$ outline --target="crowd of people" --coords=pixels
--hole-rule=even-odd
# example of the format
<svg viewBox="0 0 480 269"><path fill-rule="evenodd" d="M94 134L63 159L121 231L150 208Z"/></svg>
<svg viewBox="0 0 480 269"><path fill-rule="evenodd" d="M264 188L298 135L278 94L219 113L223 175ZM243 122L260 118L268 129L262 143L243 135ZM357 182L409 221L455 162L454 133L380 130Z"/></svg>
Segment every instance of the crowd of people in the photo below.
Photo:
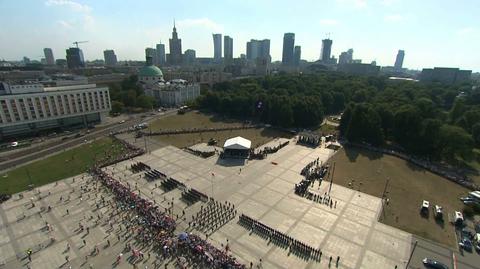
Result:
<svg viewBox="0 0 480 269"><path fill-rule="evenodd" d="M205 194L192 188L191 189L187 189L182 192L182 198L187 204L191 205L199 201L208 201L209 197Z"/></svg>
<svg viewBox="0 0 480 269"><path fill-rule="evenodd" d="M307 197L312 193L308 191L308 188L314 184L317 179L320 185L328 171L329 167L329 164L321 165L319 162L319 157L306 165L300 172L304 177L298 184L295 184L294 190L296 194L303 197Z"/></svg>
<svg viewBox="0 0 480 269"><path fill-rule="evenodd" d="M192 216L192 220L189 224L189 226L194 228L207 234L212 233L221 227L235 217L237 213L235 205L226 201L223 203L216 201L212 197L206 206L202 205L200 211L194 216Z"/></svg>
<svg viewBox="0 0 480 269"><path fill-rule="evenodd" d="M311 146L318 147L321 143L321 137L320 135L308 132L303 132L299 134L299 139L298 137L297 143L301 144L305 144Z"/></svg>
<svg viewBox="0 0 480 269"><path fill-rule="evenodd" d="M242 214L239 217L239 223L246 228L257 234L261 237L275 244L288 249L292 253L296 255L305 259L313 259L317 261L320 261L323 252L319 249L314 248L305 243L298 240L266 225L246 215Z"/></svg>
<svg viewBox="0 0 480 269"><path fill-rule="evenodd" d="M98 167L102 167L111 165L129 159L139 156L145 153L145 150L137 147L121 139L119 139L113 135L109 136L116 142L120 144L125 149L123 153L124 154L109 154L107 151L105 157L99 160L96 160L95 166Z"/></svg>
<svg viewBox="0 0 480 269"><path fill-rule="evenodd" d="M170 130L165 130L153 132L146 132L141 131L139 132L143 135L149 136L166 135L189 134L193 133L214 132L220 131L239 130L258 128L261 126L253 125L241 125L241 126L219 127L213 128L215 127L205 128L186 128Z"/></svg>
<svg viewBox="0 0 480 269"><path fill-rule="evenodd" d="M131 163L130 169L133 173L137 173L146 170L150 170L151 168L151 167L142 162Z"/></svg>
<svg viewBox="0 0 480 269"><path fill-rule="evenodd" d="M255 159L259 160L261 159L265 159L269 153L270 154L275 153L282 148L288 145L290 141L286 141L282 143L279 143L279 145L272 147L265 147L261 149L253 149L250 151L249 158L251 160Z"/></svg>
<svg viewBox="0 0 480 269"><path fill-rule="evenodd" d="M216 154L216 151L212 150L213 151L203 151L196 149L190 148L192 147L189 147L185 148L187 151L195 155L199 156L203 158L207 158L212 156Z"/></svg>
<svg viewBox="0 0 480 269"><path fill-rule="evenodd" d="M245 268L245 266L239 263L229 254L227 250L219 249L210 244L196 235L192 234L188 234L188 240L181 240L175 236L176 223L173 217L170 216L154 203L141 197L127 184L126 185L115 179L98 167L94 167L90 171L93 177L104 185L114 196L118 207L124 211L129 210L135 212L135 223L129 222L127 228L132 230L136 239L145 245L153 245L162 250L162 257L165 259L169 257L178 259L181 257L185 260L202 268ZM125 248L133 253L129 259L133 262L143 258L143 253L129 245ZM121 262L121 257L117 257L117 262ZM218 207L219 203L213 203ZM226 205L220 207L225 209ZM136 230L133 226L137 226Z"/></svg>

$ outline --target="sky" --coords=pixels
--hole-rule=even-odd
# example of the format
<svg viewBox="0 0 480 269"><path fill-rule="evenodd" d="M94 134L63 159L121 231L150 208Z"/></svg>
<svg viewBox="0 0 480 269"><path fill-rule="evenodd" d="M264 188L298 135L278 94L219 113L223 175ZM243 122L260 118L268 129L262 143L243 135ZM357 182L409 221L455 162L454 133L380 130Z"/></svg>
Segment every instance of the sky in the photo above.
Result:
<svg viewBox="0 0 480 269"><path fill-rule="evenodd" d="M165 44L168 53L168 40L171 36L174 18L179 36L182 40L182 50L195 49L198 57L213 57L213 45L212 32L232 36L234 43L234 58L246 52L246 42L251 39L270 39L272 60L281 60L283 36L286 32L295 32L295 45L302 46L302 58L309 61L318 60L321 49L321 40L329 36L333 40L332 53L337 57L343 51L353 48L355 58L367 63L374 61L383 66L393 66L398 49L405 50L404 67L413 69L430 68L435 66L456 67L480 72L480 0L287 0L80 0L0 0L0 59L19 60L24 56L38 60L43 57L43 47L52 47L55 58L65 58L65 49L71 46L73 41L89 41L80 45L87 60L103 59L103 49L114 49L119 60L145 60L145 47L153 47L160 41Z"/></svg>

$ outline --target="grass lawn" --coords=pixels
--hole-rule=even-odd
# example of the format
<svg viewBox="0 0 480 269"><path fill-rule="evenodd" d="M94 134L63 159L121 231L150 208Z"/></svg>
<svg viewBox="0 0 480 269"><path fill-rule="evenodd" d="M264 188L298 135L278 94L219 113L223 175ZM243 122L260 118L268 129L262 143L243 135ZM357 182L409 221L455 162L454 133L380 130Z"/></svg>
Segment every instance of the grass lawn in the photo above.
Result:
<svg viewBox="0 0 480 269"><path fill-rule="evenodd" d="M219 127L238 126L243 124L238 121L216 115L212 115L206 114L196 111L191 111L182 115L178 114L168 116L164 117L152 122L149 126L152 131L167 130L187 128L202 128Z"/></svg>
<svg viewBox="0 0 480 269"><path fill-rule="evenodd" d="M69 150L63 152L9 171L6 174L0 175L0 193L6 193L13 194L27 189L28 185L32 184L36 187L85 172L87 168L93 164L95 158L100 159L107 153L114 155L121 153L124 149L122 145L109 138L103 138L94 142L82 145L73 149ZM30 180L28 174L30 175L31 181Z"/></svg>
<svg viewBox="0 0 480 269"><path fill-rule="evenodd" d="M252 141L252 147L257 147L266 143L277 137L286 137L291 138L290 134L270 128L260 128L256 129L234 130L225 131L211 132L188 134L167 135L157 136L152 136L152 138L177 147L182 148L203 142L207 142L211 138L218 140L218 145L222 146L227 139L237 136L241 136ZM150 124L150 128L154 131L164 129L202 128L233 126L241 126L241 122L229 119L224 119L217 116L205 114L193 111L182 115L173 115L158 119Z"/></svg>
<svg viewBox="0 0 480 269"><path fill-rule="evenodd" d="M331 160L336 163L334 183L346 186L353 180L353 188L381 198L388 177L389 183L387 189L387 196L390 200L379 220L384 223L423 237L452 247L456 244L455 240L454 229L449 222L447 214L451 214L456 210L462 211L463 205L459 199L470 191L461 186L418 167L408 163L401 159L364 150L349 148L338 151ZM437 223L433 217L432 209L428 218L420 217L419 210L423 200L429 200L431 206L439 205L444 208L445 223Z"/></svg>
<svg viewBox="0 0 480 269"><path fill-rule="evenodd" d="M314 131L321 133L323 135L333 134L337 132L338 132L338 128L335 126L334 126L327 124L323 124L321 127Z"/></svg>

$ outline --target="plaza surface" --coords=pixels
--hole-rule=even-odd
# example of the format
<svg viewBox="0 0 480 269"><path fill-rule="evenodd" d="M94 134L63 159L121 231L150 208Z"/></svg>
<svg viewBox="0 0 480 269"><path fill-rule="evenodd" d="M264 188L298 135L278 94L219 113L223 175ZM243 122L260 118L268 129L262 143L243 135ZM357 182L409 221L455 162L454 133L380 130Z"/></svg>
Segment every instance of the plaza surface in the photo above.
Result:
<svg viewBox="0 0 480 269"><path fill-rule="evenodd" d="M181 216L178 221L177 233L185 230L200 233L188 227L188 220L198 212L203 203L199 202L189 206L181 200L181 190L177 189L167 192L159 187L160 181L147 182L141 173L134 174L128 169L132 163L141 161L177 180L218 200L233 203L238 211L311 246L321 250L323 254L320 261L308 260L297 256L240 226L235 218L208 236L209 240L220 249L229 239L229 246L233 255L247 266L252 262L256 266L262 258L262 268L327 268L329 257L340 258L338 268L404 268L411 252L412 235L377 222L381 209L381 199L333 184L330 195L336 206L329 206L308 200L293 193L294 185L302 179L299 171L315 158L325 163L335 152L325 148L311 148L295 144L293 140L290 144L263 160L258 161L222 160L215 156L205 159L171 146L167 146L130 160L105 168L106 172L138 189L141 195L156 201L161 207L168 207L169 201L174 201L173 216L180 216L185 210L185 221ZM132 238L116 237L122 224L114 222L112 230L108 225L110 208L106 207L100 209L102 221L98 226L88 221L90 215L97 216L96 207L99 197L93 195L80 199L79 185L86 184L89 176L77 176L74 183L72 178L39 188L40 194L31 191L23 193L24 198L15 197L0 206L0 263L4 262L8 268L19 268L28 262L15 257L28 249L49 241L50 236L43 228L46 220L54 226L55 243L40 249L32 255L31 268L57 268L64 263L67 254L73 268L88 268L90 263L96 268L111 268L116 257ZM319 187L317 182L312 189L323 195L330 186L324 181ZM88 235L77 231L79 222L92 227ZM152 257L142 261L140 268L153 265L155 257L152 252ZM52 205L53 211L39 215L40 206ZM97 243L101 250L98 255L86 257ZM58 202L60 196L67 197L70 193L71 199L67 202ZM133 268L130 264L122 263L116 268ZM34 197L37 205L31 209L30 197ZM72 250L65 252L67 242ZM271 141L271 146L276 145L280 141ZM83 247L84 238L88 243ZM169 263L169 268L173 268L173 263ZM146 248L145 253L152 251ZM67 207L71 211L66 214Z"/></svg>

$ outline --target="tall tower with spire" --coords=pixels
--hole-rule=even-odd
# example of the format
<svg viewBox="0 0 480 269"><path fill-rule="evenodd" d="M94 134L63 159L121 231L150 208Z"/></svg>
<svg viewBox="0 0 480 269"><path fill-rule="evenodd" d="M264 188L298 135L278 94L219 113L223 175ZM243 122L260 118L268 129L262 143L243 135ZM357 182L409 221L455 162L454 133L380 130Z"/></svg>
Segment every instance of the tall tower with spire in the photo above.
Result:
<svg viewBox="0 0 480 269"><path fill-rule="evenodd" d="M182 50L181 39L178 38L178 35L176 30L175 19L173 28L172 37L169 41L169 45L170 53L171 54L167 55L167 60L168 64L173 65L181 65L182 63Z"/></svg>

